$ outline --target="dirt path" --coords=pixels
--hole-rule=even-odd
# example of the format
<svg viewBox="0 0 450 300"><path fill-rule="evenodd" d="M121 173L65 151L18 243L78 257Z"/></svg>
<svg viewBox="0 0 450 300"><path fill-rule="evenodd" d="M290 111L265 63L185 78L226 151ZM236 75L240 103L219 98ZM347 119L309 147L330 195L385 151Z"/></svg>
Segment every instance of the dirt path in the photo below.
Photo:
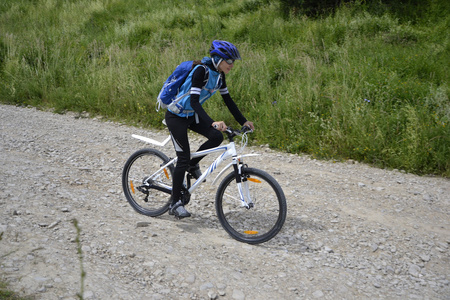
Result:
<svg viewBox="0 0 450 300"><path fill-rule="evenodd" d="M450 299L449 273L450 267L449 247L450 239L450 180L442 178L418 176L373 168L361 164L324 162L301 156L279 153L263 147L249 147L247 152L256 152L264 155L248 159L247 163L271 173L284 189L288 203L288 216L282 232L272 240L262 245L252 246L235 241L226 234L215 216L214 203L215 187L206 183L187 207L194 217L179 221L166 214L155 219L134 213L121 192L121 171L126 160L133 152L146 146L130 136L134 133L162 140L167 136L166 132L145 130L78 116L74 114L59 115L28 108L0 105L0 277L14 290L37 299L76 299L81 290L81 266L77 255L76 230L71 220L76 219L81 229L80 244L84 258L84 299L390 299ZM169 144L164 151L173 153ZM199 143L201 139L194 137L194 143Z"/></svg>

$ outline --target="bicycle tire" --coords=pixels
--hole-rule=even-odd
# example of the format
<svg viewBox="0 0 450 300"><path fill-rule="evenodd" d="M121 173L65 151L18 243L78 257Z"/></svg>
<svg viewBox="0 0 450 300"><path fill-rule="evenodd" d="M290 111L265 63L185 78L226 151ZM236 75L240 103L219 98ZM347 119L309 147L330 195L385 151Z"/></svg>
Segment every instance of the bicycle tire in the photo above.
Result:
<svg viewBox="0 0 450 300"><path fill-rule="evenodd" d="M122 185L125 196L130 205L139 213L148 216L155 217L164 214L168 209L170 202L171 189L174 166L170 165L162 171L158 175L155 179L148 183L144 182L148 177L169 161L168 157L160 151L155 149L141 149L131 155L125 164L122 174Z"/></svg>
<svg viewBox="0 0 450 300"><path fill-rule="evenodd" d="M251 168L243 168L242 173L242 180L247 181L250 193L254 207L248 208L242 206L236 182L236 176L233 171L223 179L217 191L215 202L217 216L222 226L230 236L239 241L250 244L257 244L269 241L279 233L283 226L286 218L287 210L287 206L284 192L276 180L270 175L262 170Z"/></svg>

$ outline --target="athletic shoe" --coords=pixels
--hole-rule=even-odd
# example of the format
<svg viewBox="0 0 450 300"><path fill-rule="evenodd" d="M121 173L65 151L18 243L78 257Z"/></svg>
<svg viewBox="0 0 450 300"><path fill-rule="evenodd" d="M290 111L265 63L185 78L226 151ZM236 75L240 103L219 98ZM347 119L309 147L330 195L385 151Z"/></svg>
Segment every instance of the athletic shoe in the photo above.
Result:
<svg viewBox="0 0 450 300"><path fill-rule="evenodd" d="M172 203L169 207L169 215L173 215L176 217L182 219L180 218L190 217L191 215L184 207L184 206L181 200L179 200L179 201L172 205Z"/></svg>

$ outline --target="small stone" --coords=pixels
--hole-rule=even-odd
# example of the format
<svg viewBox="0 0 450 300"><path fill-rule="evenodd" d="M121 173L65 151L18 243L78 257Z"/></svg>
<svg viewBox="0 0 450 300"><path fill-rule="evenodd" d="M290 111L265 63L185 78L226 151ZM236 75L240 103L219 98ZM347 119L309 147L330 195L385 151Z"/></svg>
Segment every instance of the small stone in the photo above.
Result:
<svg viewBox="0 0 450 300"><path fill-rule="evenodd" d="M440 242L437 243L440 248L447 249L448 247L448 243Z"/></svg>
<svg viewBox="0 0 450 300"><path fill-rule="evenodd" d="M52 223L47 227L50 229L51 229L57 226L60 222L61 221L56 221Z"/></svg>
<svg viewBox="0 0 450 300"><path fill-rule="evenodd" d="M143 266L148 267L154 267L155 263L152 261L147 261L143 263Z"/></svg>
<svg viewBox="0 0 450 300"><path fill-rule="evenodd" d="M211 282L207 282L209 283L206 283L200 286L200 290L205 290L214 288L214 286Z"/></svg>
<svg viewBox="0 0 450 300"><path fill-rule="evenodd" d="M430 261L430 255L427 255L423 254L425 255L420 255L420 257L422 260L422 261L426 262Z"/></svg>
<svg viewBox="0 0 450 300"><path fill-rule="evenodd" d="M38 275L34 277L34 280L38 282L42 282L40 283L47 281L48 279L44 277Z"/></svg>
<svg viewBox="0 0 450 300"><path fill-rule="evenodd" d="M85 291L83 296L85 296L82 298L87 299L93 299L94 297L94 293L91 291Z"/></svg>
<svg viewBox="0 0 450 300"><path fill-rule="evenodd" d="M334 251L330 248L326 246L324 248L325 252L330 253L334 253Z"/></svg>
<svg viewBox="0 0 450 300"><path fill-rule="evenodd" d="M148 227L150 224L150 222L138 222L136 226L138 227L136 228L143 227Z"/></svg>
<svg viewBox="0 0 450 300"><path fill-rule="evenodd" d="M239 300L244 300L245 298L245 294L240 290L235 290L237 289L233 290L232 299Z"/></svg>
<svg viewBox="0 0 450 300"><path fill-rule="evenodd" d="M423 194L423 199L426 201L431 201L432 199L432 198L429 194L425 194L424 196Z"/></svg>
<svg viewBox="0 0 450 300"><path fill-rule="evenodd" d="M318 290L314 292L313 295L314 298L320 298L324 296L324 293L320 290Z"/></svg>
<svg viewBox="0 0 450 300"><path fill-rule="evenodd" d="M312 247L309 247L313 250L320 250L323 246L324 245L322 241L318 241L314 244L310 246Z"/></svg>
<svg viewBox="0 0 450 300"><path fill-rule="evenodd" d="M194 283L196 279L196 278L195 274L191 274L187 276L185 280L186 283Z"/></svg>
<svg viewBox="0 0 450 300"><path fill-rule="evenodd" d="M415 277L419 277L421 270L422 269L418 266L414 264L411 264L409 267L408 271L410 275L414 276Z"/></svg>
<svg viewBox="0 0 450 300"><path fill-rule="evenodd" d="M391 266L387 266L386 268L386 272L392 274L396 273L395 272L394 268Z"/></svg>
<svg viewBox="0 0 450 300"><path fill-rule="evenodd" d="M218 289L221 290L225 290L227 286L226 284L222 283L218 283L217 286Z"/></svg>
<svg viewBox="0 0 450 300"><path fill-rule="evenodd" d="M213 300L217 299L218 296L217 293L216 293L213 291L208 291L208 295L209 299Z"/></svg>

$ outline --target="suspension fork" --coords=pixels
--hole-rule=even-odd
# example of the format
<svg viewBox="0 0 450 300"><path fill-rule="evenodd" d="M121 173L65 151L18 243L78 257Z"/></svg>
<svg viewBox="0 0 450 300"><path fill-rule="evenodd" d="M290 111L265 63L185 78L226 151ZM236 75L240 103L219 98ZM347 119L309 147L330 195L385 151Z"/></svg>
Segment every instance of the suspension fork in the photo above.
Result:
<svg viewBox="0 0 450 300"><path fill-rule="evenodd" d="M234 161L233 166L235 173L235 177L237 185L238 191L242 206L247 208L248 209L252 208L253 207L253 203L251 199L249 190L248 181L243 170L245 168L243 162L239 161L236 157L235 159L235 163Z"/></svg>

